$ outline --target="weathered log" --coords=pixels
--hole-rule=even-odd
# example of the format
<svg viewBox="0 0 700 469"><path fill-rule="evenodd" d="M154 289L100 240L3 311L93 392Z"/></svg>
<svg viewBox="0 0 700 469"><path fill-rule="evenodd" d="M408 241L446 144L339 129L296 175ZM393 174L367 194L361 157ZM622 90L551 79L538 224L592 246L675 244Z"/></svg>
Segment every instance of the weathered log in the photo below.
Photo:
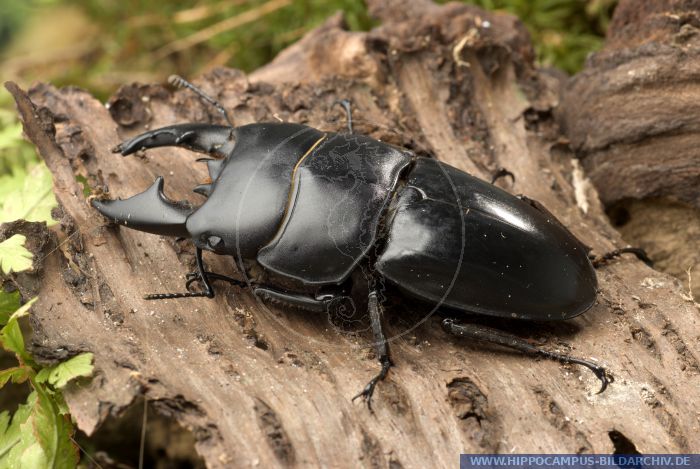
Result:
<svg viewBox="0 0 700 469"><path fill-rule="evenodd" d="M198 450L209 466L453 467L463 452L610 452L625 438L640 451L664 453L699 449L700 363L699 312L683 295L680 282L627 257L599 270L600 299L588 313L565 324L490 321L549 347L596 359L609 368L616 380L604 394L596 394L599 382L587 370L447 337L434 316L407 334L401 311L411 309L410 303L394 309L389 329L395 366L376 392L374 415L352 397L378 369L365 334L351 334L331 325L326 317L260 306L244 289L219 287L217 298L148 302L141 299L146 292L181 291L185 273L194 267L190 244L108 225L87 203L75 174L87 175L90 185L122 198L141 191L158 175L166 176L166 192L174 199L192 198L190 191L207 173L190 152L171 148L149 151L145 157L118 157L109 152L122 139L151 128L184 121L220 121L218 114L186 91L170 91L158 85L127 85L117 93L108 109L84 91L39 84L26 93L10 84L28 135L54 174L55 191L62 208L58 250L47 249L35 318L34 354L50 358L62 351L94 351L97 372L89 386L71 389L66 398L79 428L90 434L109 414L118 414L141 394L194 432ZM538 199L598 254L623 243L609 224L596 194L571 157L551 112L558 104L559 80L533 66L533 51L524 27L513 17L459 4L437 6L427 1L369 1L370 11L384 23L370 32L347 32L338 15L249 77L232 70L215 70L196 83L224 103L238 124L278 118L338 131L346 125L333 101L349 97L355 105L356 131L428 154L485 178L498 166L515 172L517 181L506 189ZM230 260L209 256L206 260L214 271L234 272Z"/></svg>
<svg viewBox="0 0 700 469"><path fill-rule="evenodd" d="M609 29L605 48L591 57L583 70L568 83L560 111L564 130L616 225L628 242L644 247L655 261L658 268L685 281L700 299L700 162L697 152L700 142L700 89L697 84L700 77L700 13L697 2L682 0L655 0L640 2L623 0L617 7Z"/></svg>

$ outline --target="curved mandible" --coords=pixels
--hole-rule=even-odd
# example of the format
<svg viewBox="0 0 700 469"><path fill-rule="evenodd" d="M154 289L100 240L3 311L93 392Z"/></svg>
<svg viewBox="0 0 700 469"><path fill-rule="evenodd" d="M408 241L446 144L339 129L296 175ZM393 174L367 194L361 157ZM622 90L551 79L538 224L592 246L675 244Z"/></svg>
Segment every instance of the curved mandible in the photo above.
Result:
<svg viewBox="0 0 700 469"><path fill-rule="evenodd" d="M103 215L114 222L129 228L160 235L184 237L190 237L186 227L187 218L193 210L189 207L173 201L167 198L163 192L163 177L158 177L152 185L145 191L124 200L92 200L91 204Z"/></svg>
<svg viewBox="0 0 700 469"><path fill-rule="evenodd" d="M186 148L193 151L223 157L227 156L235 146L234 128L226 126L196 123L188 123L169 126L153 130L139 135L116 146L112 151L126 156L144 149L168 146L176 146Z"/></svg>

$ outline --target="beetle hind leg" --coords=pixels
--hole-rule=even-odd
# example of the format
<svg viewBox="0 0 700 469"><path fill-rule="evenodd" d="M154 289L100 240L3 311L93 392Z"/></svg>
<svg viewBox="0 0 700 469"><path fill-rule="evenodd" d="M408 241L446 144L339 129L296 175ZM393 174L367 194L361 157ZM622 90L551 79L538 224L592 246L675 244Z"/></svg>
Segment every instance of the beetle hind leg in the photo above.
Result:
<svg viewBox="0 0 700 469"><path fill-rule="evenodd" d="M611 260L619 257L623 254L628 253L634 254L638 259L650 267L653 267L653 262L644 249L635 247L626 247L613 250L598 257L592 256L591 261L595 268L605 265Z"/></svg>
<svg viewBox="0 0 700 469"><path fill-rule="evenodd" d="M485 342L493 343L517 350L530 355L538 355L563 362L576 364L584 366L591 370L601 382L601 387L598 393L602 393L613 380L612 377L605 368L591 361L541 349L532 345L523 339L499 330L479 325L469 324L464 323L458 324L452 319L443 319L443 328L448 332L459 337L466 337Z"/></svg>
<svg viewBox="0 0 700 469"><path fill-rule="evenodd" d="M378 356L381 367L380 372L370 380L363 390L351 399L354 401L359 398L364 399L370 412L373 412L371 404L371 400L377 383L385 379L389 370L393 364L390 358L388 344L382 328L382 308L378 300L378 295L376 291L372 291L369 295L368 300L368 307L376 352Z"/></svg>

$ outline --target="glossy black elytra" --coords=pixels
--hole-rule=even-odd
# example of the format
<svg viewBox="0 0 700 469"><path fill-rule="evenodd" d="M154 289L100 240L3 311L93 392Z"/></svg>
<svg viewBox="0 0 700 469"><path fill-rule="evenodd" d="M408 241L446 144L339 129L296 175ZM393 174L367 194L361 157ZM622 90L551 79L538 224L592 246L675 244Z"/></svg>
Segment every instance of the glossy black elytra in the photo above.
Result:
<svg viewBox="0 0 700 469"><path fill-rule="evenodd" d="M349 104L341 101L347 112L350 134L326 132L294 123L259 123L234 127L222 106L179 76L174 83L189 88L219 109L230 125L180 124L149 131L119 145L115 150L125 156L144 149L166 146L180 146L216 157L206 161L212 182L194 188L208 199L196 209L169 200L163 193L163 179L159 177L149 190L125 200L93 200L92 205L110 220L133 229L161 235L191 238L196 246L197 272L187 275L187 292L147 295L147 300L215 296L210 282L220 279L242 287L248 283L204 269L202 250L233 256L238 269L257 272L251 285L256 297L312 311L325 312L334 304L363 292L382 369L356 397L364 397L369 406L376 383L385 377L392 364L383 330L379 283L387 281L411 297L456 313L463 312L517 319L562 321L583 313L594 304L597 288L596 274L588 255L589 250L540 204L522 196L517 197L446 164L352 132ZM592 362L536 348L524 340L497 330L446 319L442 323L447 332L589 367L602 382L601 393L610 381L604 368ZM202 291L189 290L195 281L202 285ZM359 270L363 272L366 284L357 280Z"/></svg>

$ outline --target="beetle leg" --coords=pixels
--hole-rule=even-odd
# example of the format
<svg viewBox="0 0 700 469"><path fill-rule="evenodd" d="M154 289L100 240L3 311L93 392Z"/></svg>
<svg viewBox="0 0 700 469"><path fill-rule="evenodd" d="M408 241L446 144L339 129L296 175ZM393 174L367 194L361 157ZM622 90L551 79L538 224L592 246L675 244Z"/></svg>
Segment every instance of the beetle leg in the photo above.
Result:
<svg viewBox="0 0 700 469"><path fill-rule="evenodd" d="M389 353L389 347L382 328L382 308L378 300L378 295L376 291L369 292L368 303L368 307L376 352L378 356L381 367L379 374L372 378L362 391L353 397L352 400L362 397L365 401L370 412L373 412L371 405L371 400L377 383L385 379L392 364Z"/></svg>
<svg viewBox="0 0 700 469"><path fill-rule="evenodd" d="M235 278L228 276L209 271L204 271L203 273L209 281L216 280L224 281L236 286L241 287L248 286L245 282ZM192 284L197 281L201 281L201 276L199 272L191 272L186 275L186 288L189 292Z"/></svg>
<svg viewBox="0 0 700 469"><path fill-rule="evenodd" d="M206 271L203 261L202 252L201 248L196 248L196 254L197 272L186 275L186 286L187 292L177 293L147 294L143 298L147 300L158 300L184 298L201 297L214 298L215 293L211 285L210 280L223 280L238 286L245 286L244 282L227 276ZM189 291L190 286L195 281L200 281L203 286L203 290L198 292Z"/></svg>
<svg viewBox="0 0 700 469"><path fill-rule="evenodd" d="M447 332L460 337L467 337L486 342L494 343L529 354L538 355L568 363L578 364L589 368L601 382L602 386L598 393L602 393L613 380L611 375L607 372L605 368L593 362L562 354L541 349L530 344L522 338L491 328L479 325L469 324L456 324L453 319L448 318L443 320L442 326Z"/></svg>
<svg viewBox="0 0 700 469"><path fill-rule="evenodd" d="M506 177L510 177L513 185L515 182L515 178L514 174L510 171L503 167L502 167L495 171L492 175L491 184L495 184L499 179Z"/></svg>
<svg viewBox="0 0 700 469"><path fill-rule="evenodd" d="M206 162L209 174L212 181L217 179L220 174L224 161L225 160L219 159L203 158L199 158L196 162Z"/></svg>
<svg viewBox="0 0 700 469"><path fill-rule="evenodd" d="M331 300L325 298L323 299L314 298L310 296L301 294L284 292L266 287L258 287L253 290L256 297L265 302L277 303L309 311L318 312L327 312Z"/></svg>
<svg viewBox="0 0 700 469"><path fill-rule="evenodd" d="M353 128L351 101L347 99L342 99L334 102L333 106L339 105L343 107L345 111L349 135L354 133Z"/></svg>
<svg viewBox="0 0 700 469"><path fill-rule="evenodd" d="M207 197L210 195L212 189L211 184L200 184L193 189L193 193L194 192Z"/></svg>
<svg viewBox="0 0 700 469"><path fill-rule="evenodd" d="M645 250L641 248L631 247L627 247L625 248L616 249L598 257L590 256L593 266L597 268L606 264L611 260L620 256L625 253L632 253L641 261L650 267L653 267L653 261L648 256Z"/></svg>

